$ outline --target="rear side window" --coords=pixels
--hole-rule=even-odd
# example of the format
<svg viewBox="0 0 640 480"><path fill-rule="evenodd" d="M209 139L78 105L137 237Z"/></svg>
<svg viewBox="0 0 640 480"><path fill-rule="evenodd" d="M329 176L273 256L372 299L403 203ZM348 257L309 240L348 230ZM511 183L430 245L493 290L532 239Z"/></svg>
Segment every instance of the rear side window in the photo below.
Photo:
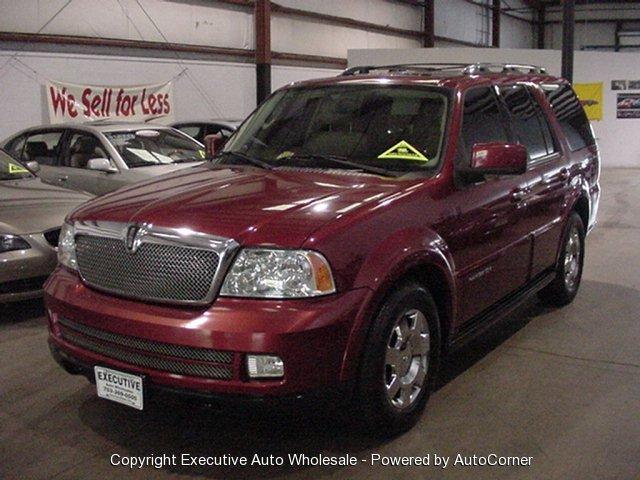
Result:
<svg viewBox="0 0 640 480"><path fill-rule="evenodd" d="M571 150L575 151L595 144L595 139L593 135L590 123L579 100L570 85L565 84L543 85L541 86L559 122Z"/></svg>
<svg viewBox="0 0 640 480"><path fill-rule="evenodd" d="M542 122L538 106L534 102L526 88L522 85L500 87L500 94L511 117L511 123L514 133L521 144L525 146L531 159L533 160L546 156L549 152L547 146L547 142L542 127Z"/></svg>
<svg viewBox="0 0 640 480"><path fill-rule="evenodd" d="M465 96L461 137L463 146L465 151L465 158L470 158L471 152L474 144L481 143L508 143L508 137L504 122L504 118L498 103L493 87L482 87L469 90Z"/></svg>

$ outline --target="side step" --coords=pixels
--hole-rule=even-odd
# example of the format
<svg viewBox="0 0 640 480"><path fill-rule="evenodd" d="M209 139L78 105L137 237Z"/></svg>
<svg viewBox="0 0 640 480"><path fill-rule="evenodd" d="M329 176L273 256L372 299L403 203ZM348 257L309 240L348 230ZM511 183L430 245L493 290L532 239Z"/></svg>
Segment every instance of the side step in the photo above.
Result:
<svg viewBox="0 0 640 480"><path fill-rule="evenodd" d="M463 324L452 340L449 347L450 352L458 349L480 334L494 325L520 306L534 294L550 283L555 278L555 270L550 269L541 273L528 283L503 299Z"/></svg>

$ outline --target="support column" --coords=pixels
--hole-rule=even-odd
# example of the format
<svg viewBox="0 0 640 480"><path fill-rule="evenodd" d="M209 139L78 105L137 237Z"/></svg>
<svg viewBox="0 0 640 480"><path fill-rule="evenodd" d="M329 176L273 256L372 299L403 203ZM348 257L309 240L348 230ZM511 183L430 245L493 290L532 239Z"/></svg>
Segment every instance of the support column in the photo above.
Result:
<svg viewBox="0 0 640 480"><path fill-rule="evenodd" d="M496 48L500 48L500 36L501 4L501 0L493 0L492 3L492 47Z"/></svg>
<svg viewBox="0 0 640 480"><path fill-rule="evenodd" d="M563 0L563 29L562 52L562 76L571 82L573 81L574 49L574 38L575 16L575 0Z"/></svg>
<svg viewBox="0 0 640 480"><path fill-rule="evenodd" d="M270 30L271 22L271 7L270 0L255 0L255 7L254 15L255 23L255 51L256 73L256 94L257 104L259 104L267 98L271 92L271 63L272 59L271 54Z"/></svg>
<svg viewBox="0 0 640 480"><path fill-rule="evenodd" d="M546 12L546 7L543 5L541 5L538 10L537 15L538 13L537 26L537 49L544 49L545 47Z"/></svg>
<svg viewBox="0 0 640 480"><path fill-rule="evenodd" d="M435 24L434 20L435 16L434 1L436 0L426 0L424 6L424 31L423 46L429 48L433 48L435 45Z"/></svg>

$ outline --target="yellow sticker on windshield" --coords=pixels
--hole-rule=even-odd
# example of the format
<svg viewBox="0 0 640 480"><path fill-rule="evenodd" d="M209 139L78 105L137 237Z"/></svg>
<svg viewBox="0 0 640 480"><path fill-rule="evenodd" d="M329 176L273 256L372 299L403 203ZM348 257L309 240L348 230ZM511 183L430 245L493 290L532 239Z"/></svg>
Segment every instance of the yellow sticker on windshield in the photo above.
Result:
<svg viewBox="0 0 640 480"><path fill-rule="evenodd" d="M206 154L205 150L200 150L202 149L198 150L198 155L202 158L206 158Z"/></svg>
<svg viewBox="0 0 640 480"><path fill-rule="evenodd" d="M293 157L295 154L294 152L290 151L282 151L276 158L277 160L286 159Z"/></svg>
<svg viewBox="0 0 640 480"><path fill-rule="evenodd" d="M9 173L12 174L29 173L29 171L25 168L21 166L11 163L9 163Z"/></svg>
<svg viewBox="0 0 640 480"><path fill-rule="evenodd" d="M430 160L418 150L407 142L403 140L398 143L381 154L376 158L383 159L397 159L410 160L423 162L427 162Z"/></svg>

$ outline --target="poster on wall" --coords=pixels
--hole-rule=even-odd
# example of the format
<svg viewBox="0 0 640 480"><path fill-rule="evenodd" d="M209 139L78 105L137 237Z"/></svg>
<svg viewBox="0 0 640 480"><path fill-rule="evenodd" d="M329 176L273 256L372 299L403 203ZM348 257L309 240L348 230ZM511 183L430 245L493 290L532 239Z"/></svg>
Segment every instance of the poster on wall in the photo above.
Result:
<svg viewBox="0 0 640 480"><path fill-rule="evenodd" d="M585 110L588 118L592 121L598 121L603 119L603 82L598 83L578 83L574 84L574 89Z"/></svg>
<svg viewBox="0 0 640 480"><path fill-rule="evenodd" d="M626 93L622 94L617 94L617 119L640 119L640 93Z"/></svg>
<svg viewBox="0 0 640 480"><path fill-rule="evenodd" d="M49 119L51 123L75 122L84 122L90 120L105 119L142 122L154 119L161 118L169 120L173 119L173 81L160 84L132 86L104 86L82 85L51 81L47 81L45 87L49 113Z"/></svg>

